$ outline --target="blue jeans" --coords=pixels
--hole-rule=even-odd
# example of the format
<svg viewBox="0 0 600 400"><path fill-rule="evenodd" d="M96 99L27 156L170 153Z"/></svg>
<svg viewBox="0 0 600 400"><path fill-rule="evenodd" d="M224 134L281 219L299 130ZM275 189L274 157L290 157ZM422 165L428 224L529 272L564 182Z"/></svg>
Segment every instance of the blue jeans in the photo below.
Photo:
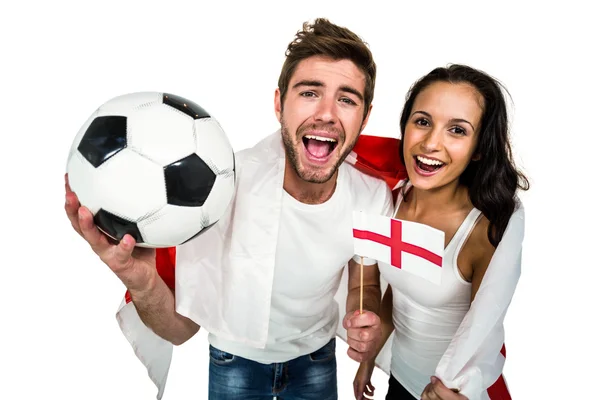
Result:
<svg viewBox="0 0 600 400"><path fill-rule="evenodd" d="M209 383L209 400L273 400L273 396L280 400L337 400L337 371L334 338L320 349L308 355L302 356L284 363L263 364L240 357L220 350L210 346Z"/></svg>

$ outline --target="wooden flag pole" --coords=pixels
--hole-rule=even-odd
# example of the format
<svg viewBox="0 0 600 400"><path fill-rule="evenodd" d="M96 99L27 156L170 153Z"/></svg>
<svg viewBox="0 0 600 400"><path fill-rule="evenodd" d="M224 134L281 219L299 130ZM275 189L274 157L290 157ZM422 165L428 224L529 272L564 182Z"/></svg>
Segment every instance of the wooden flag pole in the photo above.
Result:
<svg viewBox="0 0 600 400"><path fill-rule="evenodd" d="M361 256L360 259L361 260L360 265L360 314L364 313L363 312L363 256Z"/></svg>

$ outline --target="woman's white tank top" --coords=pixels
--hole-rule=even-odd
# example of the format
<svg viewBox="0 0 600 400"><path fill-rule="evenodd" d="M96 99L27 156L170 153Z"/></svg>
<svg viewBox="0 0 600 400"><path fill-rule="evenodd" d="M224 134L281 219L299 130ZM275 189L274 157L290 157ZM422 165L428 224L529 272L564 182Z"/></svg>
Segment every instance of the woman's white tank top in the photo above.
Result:
<svg viewBox="0 0 600 400"><path fill-rule="evenodd" d="M379 263L380 271L383 277L391 286L393 293L393 317L394 329L392 346L391 373L408 391L418 398L434 373L438 363L442 357L470 306L471 284L463 279L459 271L457 263L458 255L481 213L479 209L473 208L462 223L444 250L441 285L437 285L426 280L385 263ZM399 201L394 214L396 214L401 202Z"/></svg>

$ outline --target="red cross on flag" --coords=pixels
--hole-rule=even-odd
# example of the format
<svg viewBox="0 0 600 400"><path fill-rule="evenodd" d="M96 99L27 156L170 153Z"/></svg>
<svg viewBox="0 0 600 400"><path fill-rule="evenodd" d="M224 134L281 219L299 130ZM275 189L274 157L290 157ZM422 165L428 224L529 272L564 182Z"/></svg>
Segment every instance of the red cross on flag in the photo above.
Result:
<svg viewBox="0 0 600 400"><path fill-rule="evenodd" d="M360 212L353 212L353 224L354 250L357 255L374 259L386 263L439 285L441 281L443 255L444 251L444 232L424 224Z"/></svg>

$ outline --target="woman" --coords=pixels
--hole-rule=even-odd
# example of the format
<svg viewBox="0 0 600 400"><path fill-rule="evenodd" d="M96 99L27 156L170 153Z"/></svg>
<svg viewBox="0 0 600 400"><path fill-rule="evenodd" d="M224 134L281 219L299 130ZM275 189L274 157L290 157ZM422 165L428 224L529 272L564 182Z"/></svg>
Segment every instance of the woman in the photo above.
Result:
<svg viewBox="0 0 600 400"><path fill-rule="evenodd" d="M441 284L437 285L385 263L378 263L382 277L389 285L383 297L380 312L383 330L380 350L393 332L389 387L386 399L467 399L458 388L448 388L434 377L437 368L470 308L511 217L519 205L516 193L519 188L527 190L530 184L514 165L508 138L508 115L501 85L486 73L461 65L453 65L435 69L415 83L407 95L400 122L402 137L400 156L408 176L399 193L394 218L426 224L444 232L445 242ZM375 364L373 360L361 363L354 382L356 398L372 398L372 388L369 381ZM461 328L461 335L469 335L468 329ZM490 398L487 394L477 395L472 398Z"/></svg>

